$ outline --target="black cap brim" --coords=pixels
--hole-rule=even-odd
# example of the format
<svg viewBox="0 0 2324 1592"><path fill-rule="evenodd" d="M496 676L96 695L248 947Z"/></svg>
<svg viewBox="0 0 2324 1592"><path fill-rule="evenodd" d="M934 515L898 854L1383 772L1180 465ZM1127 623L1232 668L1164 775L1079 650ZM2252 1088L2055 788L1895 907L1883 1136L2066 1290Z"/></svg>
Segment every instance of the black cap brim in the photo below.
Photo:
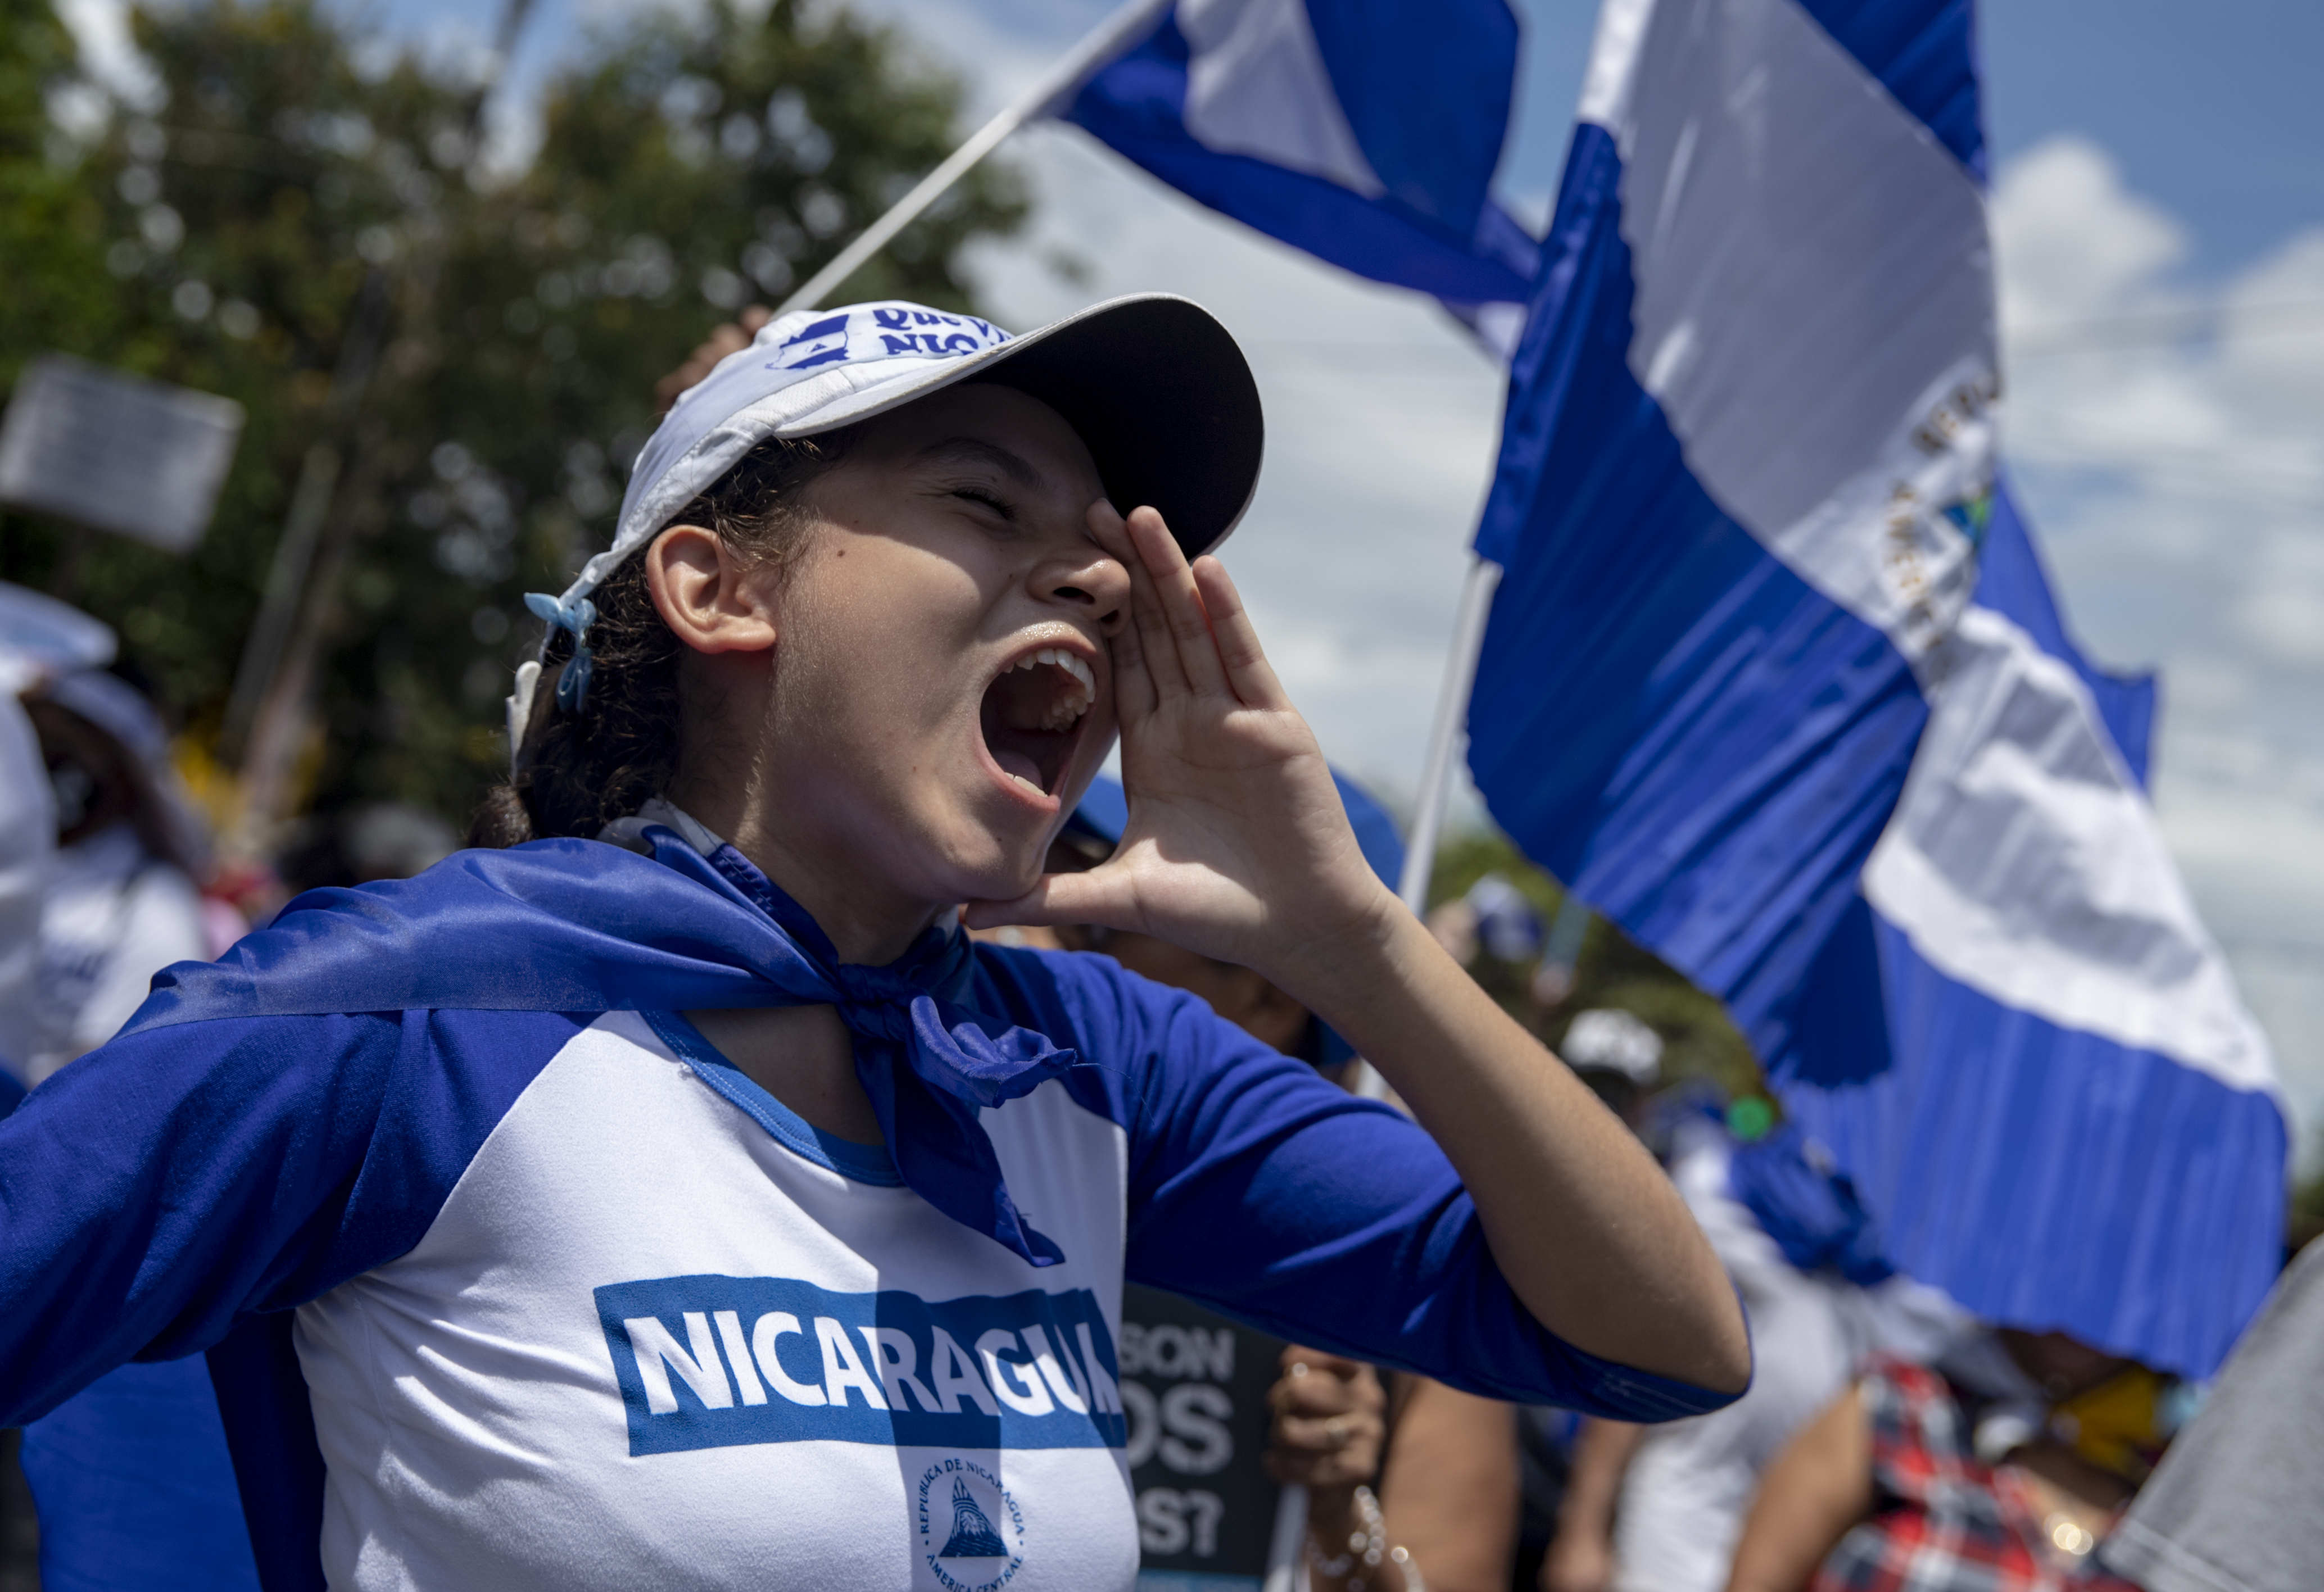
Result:
<svg viewBox="0 0 2324 1592"><path fill-rule="evenodd" d="M1093 456L1110 501L1123 513L1148 505L1159 511L1190 558L1216 548L1239 522L1255 493L1263 455L1264 424L1259 391L1247 361L1226 327L1200 305L1176 296L1145 295L1111 300L1016 338L981 361L970 378L1007 385L1047 403L1074 427Z"/></svg>

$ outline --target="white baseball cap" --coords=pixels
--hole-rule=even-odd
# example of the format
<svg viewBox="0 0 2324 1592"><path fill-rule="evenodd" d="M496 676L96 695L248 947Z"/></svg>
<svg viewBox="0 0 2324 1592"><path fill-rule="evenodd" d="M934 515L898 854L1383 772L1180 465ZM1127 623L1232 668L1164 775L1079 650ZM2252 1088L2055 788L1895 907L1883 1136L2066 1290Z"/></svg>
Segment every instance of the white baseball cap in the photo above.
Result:
<svg viewBox="0 0 2324 1592"><path fill-rule="evenodd" d="M587 686L586 632L595 613L588 595L705 491L767 438L811 437L872 418L960 382L982 377L1045 401L1073 426L1091 452L1110 500L1123 511L1148 504L1160 511L1190 557L1217 547L1239 522L1256 489L1263 448L1263 419L1256 382L1234 338L1205 308L1172 294L1116 298L1018 337L981 318L893 300L789 313L774 320L680 397L636 458L611 547L591 558L562 596L527 595L535 614L577 638L558 693L575 706ZM541 663L521 665L507 707L512 764L522 743Z"/></svg>

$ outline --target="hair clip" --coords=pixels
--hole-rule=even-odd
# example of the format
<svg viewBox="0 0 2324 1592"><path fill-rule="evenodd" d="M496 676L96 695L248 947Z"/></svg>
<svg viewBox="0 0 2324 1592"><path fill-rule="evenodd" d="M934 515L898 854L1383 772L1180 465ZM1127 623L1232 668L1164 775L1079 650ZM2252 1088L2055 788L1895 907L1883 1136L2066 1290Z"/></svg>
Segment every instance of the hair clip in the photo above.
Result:
<svg viewBox="0 0 2324 1592"><path fill-rule="evenodd" d="M547 594L529 593L523 598L530 612L553 627L569 632L574 638L574 653L559 675L557 686L558 706L569 714L577 714L583 710L594 666L586 634L597 615L594 602L584 596L568 603Z"/></svg>

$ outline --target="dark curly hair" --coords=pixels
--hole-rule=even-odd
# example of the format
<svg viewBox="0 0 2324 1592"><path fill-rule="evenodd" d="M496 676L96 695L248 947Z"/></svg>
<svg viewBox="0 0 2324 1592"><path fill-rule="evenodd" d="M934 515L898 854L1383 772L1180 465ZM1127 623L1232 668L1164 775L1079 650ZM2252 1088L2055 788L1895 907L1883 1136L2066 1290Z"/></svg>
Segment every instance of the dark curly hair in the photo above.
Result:
<svg viewBox="0 0 2324 1592"><path fill-rule="evenodd" d="M567 713L555 702L555 682L574 645L567 631L552 630L516 777L487 793L470 826L469 845L497 849L558 835L594 838L606 824L631 814L666 787L677 767L679 746L679 666L684 648L662 620L650 597L642 557L633 555L592 594L598 614L588 633L594 671L581 713ZM807 488L844 455L853 433L844 429L813 438L765 440L669 521L704 527L763 566L783 571L798 553L809 519L805 502Z"/></svg>

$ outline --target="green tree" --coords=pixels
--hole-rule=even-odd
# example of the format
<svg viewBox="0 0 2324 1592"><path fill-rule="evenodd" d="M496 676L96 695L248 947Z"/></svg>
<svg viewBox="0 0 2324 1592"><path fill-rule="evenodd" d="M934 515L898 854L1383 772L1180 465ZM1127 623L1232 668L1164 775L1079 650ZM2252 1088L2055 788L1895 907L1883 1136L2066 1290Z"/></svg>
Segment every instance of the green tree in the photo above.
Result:
<svg viewBox="0 0 2324 1592"><path fill-rule="evenodd" d="M1683 975L1624 935L1613 923L1593 913L1581 943L1570 992L1554 1007L1543 1009L1529 993L1530 967L1510 967L1480 955L1471 971L1502 1005L1554 1047L1576 1014L1598 1007L1630 1011L1655 1030L1665 1044L1664 1068L1666 1078L1710 1080L1731 1098L1766 1091L1750 1046L1716 998L1692 985ZM1431 906L1455 900L1488 874L1497 874L1516 886L1547 922L1554 919L1564 899L1563 888L1551 876L1530 862L1507 837L1493 830L1451 836L1440 848L1431 886Z"/></svg>
<svg viewBox="0 0 2324 1592"><path fill-rule="evenodd" d="M60 35L44 5L0 0L11 31L0 52L0 196L47 183L60 241L39 259L16 253L13 215L0 243L39 274L37 315L0 309L0 380L50 346L237 398L249 422L209 538L186 559L20 516L0 516L0 577L55 591L117 625L128 657L199 742L215 743L303 459L318 437L335 441L344 464L329 502L326 539L337 549L306 783L319 808L381 798L416 802L459 823L504 759L497 705L512 664L536 634L520 595L557 588L610 533L626 466L652 423L650 387L721 316L807 275L957 142L959 87L913 64L896 35L836 7L777 0L754 18L722 0L687 18L654 10L599 38L547 89L540 147L520 170L488 170L475 144L478 84L393 51L314 0L218 0L137 11L134 33L162 86L159 106L115 106L98 137L70 147L45 114L64 82ZM1009 170L983 170L847 286L849 297L897 296L971 308L955 262L964 244L1015 228L1025 207ZM351 419L329 401L367 290L383 298L376 373Z"/></svg>
<svg viewBox="0 0 2324 1592"><path fill-rule="evenodd" d="M2288 1211L2286 1245L2287 1252L2295 1251L2324 1234L2324 1170L2320 1170L2294 1184Z"/></svg>
<svg viewBox="0 0 2324 1592"><path fill-rule="evenodd" d="M107 298L102 270L102 215L78 170L78 152L52 119L51 102L75 87L74 43L45 0L0 0L0 262L5 262L8 291L0 294L0 384L13 385L24 350L77 341L104 320Z"/></svg>

